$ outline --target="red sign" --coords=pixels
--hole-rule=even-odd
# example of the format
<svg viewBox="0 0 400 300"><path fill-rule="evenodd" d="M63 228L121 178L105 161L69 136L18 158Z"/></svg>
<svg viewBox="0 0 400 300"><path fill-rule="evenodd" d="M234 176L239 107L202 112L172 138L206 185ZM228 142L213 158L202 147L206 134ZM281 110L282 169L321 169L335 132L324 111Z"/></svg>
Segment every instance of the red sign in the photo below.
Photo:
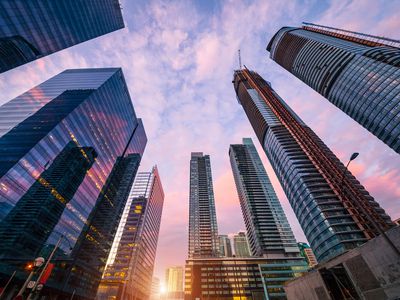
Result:
<svg viewBox="0 0 400 300"><path fill-rule="evenodd" d="M54 264L53 263L49 263L45 270L45 271L39 281L39 284L45 284L50 276L52 271L54 267Z"/></svg>

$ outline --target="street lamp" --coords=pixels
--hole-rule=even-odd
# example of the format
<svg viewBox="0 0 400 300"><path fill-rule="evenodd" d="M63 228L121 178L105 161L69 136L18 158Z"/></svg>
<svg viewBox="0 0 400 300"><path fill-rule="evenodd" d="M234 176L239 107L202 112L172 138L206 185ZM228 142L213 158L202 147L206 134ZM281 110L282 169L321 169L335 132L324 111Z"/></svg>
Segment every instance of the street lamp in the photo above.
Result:
<svg viewBox="0 0 400 300"><path fill-rule="evenodd" d="M359 153L358 152L354 152L351 156L346 166L344 171L343 172L342 177L340 183L342 184L344 180L346 172L348 171L348 167L351 161L352 161L358 157L359 155Z"/></svg>
<svg viewBox="0 0 400 300"><path fill-rule="evenodd" d="M23 298L22 297L22 296L26 289L34 274L36 269L42 266L45 260L43 257L39 257L34 260L33 264L30 263L27 267L31 271L29 275L21 288L18 293L15 299Z"/></svg>
<svg viewBox="0 0 400 300"><path fill-rule="evenodd" d="M65 234L61 234L53 250L49 256L47 260L32 289L27 299L27 300L31 300L34 299L37 290L38 291L39 290L38 286L40 281L44 274L53 257L60 245L63 239L65 238L70 245L71 250L72 249L71 245L69 241L66 237ZM43 258L41 258L42 264L44 263L45 259Z"/></svg>
<svg viewBox="0 0 400 300"><path fill-rule="evenodd" d="M397 254L400 256L400 251L387 235L385 231L381 228L369 214L361 204L358 208L360 208L362 212L365 216L371 223L375 229L379 232L379 234L383 236L383 237ZM351 156L348 162L344 171L340 182L340 186L343 186L343 192L345 192L345 186L344 188L343 183L345 176L346 172L348 171L348 167L351 161L352 161L359 156L359 152L354 152Z"/></svg>

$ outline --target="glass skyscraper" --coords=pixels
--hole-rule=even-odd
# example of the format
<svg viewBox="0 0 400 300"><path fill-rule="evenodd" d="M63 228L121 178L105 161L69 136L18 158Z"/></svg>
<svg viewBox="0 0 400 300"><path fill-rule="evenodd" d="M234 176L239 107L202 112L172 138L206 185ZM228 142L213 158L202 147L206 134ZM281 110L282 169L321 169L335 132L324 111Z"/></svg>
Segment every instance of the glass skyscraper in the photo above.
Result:
<svg viewBox="0 0 400 300"><path fill-rule="evenodd" d="M218 236L219 248L219 253L221 257L232 257L232 248L230 238L229 239L228 235L220 235Z"/></svg>
<svg viewBox="0 0 400 300"><path fill-rule="evenodd" d="M1 0L0 5L0 73L11 69L39 58L119 29L124 27L120 4L118 0L60 0L56 1L50 0L34 0L30 1L16 0Z"/></svg>
<svg viewBox="0 0 400 300"><path fill-rule="evenodd" d="M152 172L140 172L136 177L133 185L120 222L107 263L107 265L100 285L98 291L96 299L143 300L149 299L151 292L153 270L164 200L164 194L160 178L157 167L153 167Z"/></svg>
<svg viewBox="0 0 400 300"><path fill-rule="evenodd" d="M238 98L259 140L263 147L311 246L318 260L325 261L345 251L356 247L379 234L378 225L383 231L393 226L390 218L357 180L345 167L334 154L304 122L295 114L262 77L255 72L244 69L235 71L233 84Z"/></svg>
<svg viewBox="0 0 400 300"><path fill-rule="evenodd" d="M250 251L247 237L245 232L241 231L242 232L239 232L233 236L233 248L235 253L235 257L250 257L251 255Z"/></svg>
<svg viewBox="0 0 400 300"><path fill-rule="evenodd" d="M398 153L400 152L400 41L323 26L305 23L302 28L290 27L284 27L277 32L267 46L271 58L294 75L325 97L332 103L380 139Z"/></svg>
<svg viewBox="0 0 400 300"><path fill-rule="evenodd" d="M287 256L298 256L300 252L288 221L267 174L261 160L253 143L250 138L243 138L243 144L231 145L229 152L231 165L239 197L252 256L284 255Z"/></svg>
<svg viewBox="0 0 400 300"><path fill-rule="evenodd" d="M192 152L190 163L190 185L189 208L189 250L188 254L189 258L212 257L216 257L219 255L218 236L218 232L215 207L214 195L212 179L210 159L209 155L205 155L201 152Z"/></svg>
<svg viewBox="0 0 400 300"><path fill-rule="evenodd" d="M55 267L49 280L41 292L41 296L56 295L65 297L74 292L76 296L86 300L94 298L120 217L147 141L142 122L136 116L121 68L107 68L103 69L89 69L67 70L19 96L0 107L0 240L0 280L3 285L16 269L16 277L12 284L19 285L27 276L22 266L39 256L48 257L61 235L65 236L54 258ZM8 292L12 293L13 286L9 286Z"/></svg>

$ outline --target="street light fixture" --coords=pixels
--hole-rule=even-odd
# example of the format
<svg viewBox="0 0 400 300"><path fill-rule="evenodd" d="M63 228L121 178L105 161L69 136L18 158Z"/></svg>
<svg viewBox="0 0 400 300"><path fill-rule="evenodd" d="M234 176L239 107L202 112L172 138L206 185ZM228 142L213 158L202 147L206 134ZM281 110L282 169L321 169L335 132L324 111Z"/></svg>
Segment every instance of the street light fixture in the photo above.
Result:
<svg viewBox="0 0 400 300"><path fill-rule="evenodd" d="M368 213L362 205L359 206L359 207L365 216L371 223L377 232L379 232L388 243L395 252L400 256L400 251L387 235L385 231L376 223L374 219L370 217ZM359 156L359 152L356 152L351 155L349 160L343 173L342 178L339 185L343 186L343 192L345 192L345 190L343 184L344 179L347 171L348 171L348 167L351 161L352 161Z"/></svg>

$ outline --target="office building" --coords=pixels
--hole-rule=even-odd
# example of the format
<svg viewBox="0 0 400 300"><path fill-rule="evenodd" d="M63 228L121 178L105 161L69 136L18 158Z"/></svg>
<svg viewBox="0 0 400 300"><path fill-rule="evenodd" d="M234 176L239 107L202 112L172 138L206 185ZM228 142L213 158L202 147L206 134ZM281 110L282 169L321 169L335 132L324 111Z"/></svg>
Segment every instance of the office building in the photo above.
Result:
<svg viewBox="0 0 400 300"><path fill-rule="evenodd" d="M160 298L161 287L160 283L160 279L157 277L153 277L152 282L151 291L150 300L159 300Z"/></svg>
<svg viewBox="0 0 400 300"><path fill-rule="evenodd" d="M184 268L181 266L175 266L167 268L165 275L166 295L167 299L183 299L184 295L183 290L184 292Z"/></svg>
<svg viewBox="0 0 400 300"><path fill-rule="evenodd" d="M285 299L285 293L283 287L283 283L296 277L302 276L303 273L307 271L307 265L302 257L297 257L282 259L272 259L257 257L240 258L234 257L232 258L207 258L189 259L186 261L185 274L185 300L206 299L236 299L259 300L274 300Z"/></svg>
<svg viewBox="0 0 400 300"><path fill-rule="evenodd" d="M247 69L235 71L233 84L238 98L281 184L303 230L319 262L325 261L362 244L379 234L380 230L386 230L393 226L390 218L359 182L345 167L334 154L321 140L292 110L260 75Z"/></svg>
<svg viewBox="0 0 400 300"><path fill-rule="evenodd" d="M116 228L147 141L142 122L136 116L121 69L117 68L66 70L0 107L0 238L2 242L0 248L0 283L3 287L15 269L17 274L8 288L7 295L11 296L27 277L22 266L39 256L48 257L62 235L62 241L54 257L55 267L47 283L41 291L41 296L71 297L72 292L82 299L94 299Z"/></svg>
<svg viewBox="0 0 400 300"><path fill-rule="evenodd" d="M218 257L219 253L218 238L218 232L216 216L214 196L211 169L210 159L209 155L205 155L201 152L191 152L190 169L190 184L189 207L189 258L204 257Z"/></svg>
<svg viewBox="0 0 400 300"><path fill-rule="evenodd" d="M0 4L0 73L61 50L125 27L124 26L119 0L80 0L72 1L64 0L54 1L50 0L24 1L2 0Z"/></svg>
<svg viewBox="0 0 400 300"><path fill-rule="evenodd" d="M301 255L307 260L308 265L312 268L318 264L317 260L312 250L308 244L299 242L298 244L300 251Z"/></svg>
<svg viewBox="0 0 400 300"><path fill-rule="evenodd" d="M283 27L276 33L267 46L271 58L284 68L308 85L380 139L398 153L400 153L400 84L400 41L308 23L304 23L304 27Z"/></svg>
<svg viewBox="0 0 400 300"><path fill-rule="evenodd" d="M144 300L150 298L152 285L154 263L157 245L164 199L164 194L160 178L157 167L153 167L152 172L140 172L136 177L121 219L112 247L97 295L97 299L102 300L114 299L123 300Z"/></svg>
<svg viewBox="0 0 400 300"><path fill-rule="evenodd" d="M220 235L218 236L219 246L219 253L221 257L232 257L232 248L230 238L229 239L228 235Z"/></svg>
<svg viewBox="0 0 400 300"><path fill-rule="evenodd" d="M268 257L277 256L299 256L299 249L290 226L260 158L254 145L250 138L243 138L243 144L230 145L229 153L231 165L235 181L246 228L248 244L249 244L252 256L264 256ZM238 243L239 242L235 241L235 252Z"/></svg>
<svg viewBox="0 0 400 300"><path fill-rule="evenodd" d="M237 257L249 257L251 256L250 249L248 243L247 237L245 232L239 232L233 236L233 246L236 258Z"/></svg>

